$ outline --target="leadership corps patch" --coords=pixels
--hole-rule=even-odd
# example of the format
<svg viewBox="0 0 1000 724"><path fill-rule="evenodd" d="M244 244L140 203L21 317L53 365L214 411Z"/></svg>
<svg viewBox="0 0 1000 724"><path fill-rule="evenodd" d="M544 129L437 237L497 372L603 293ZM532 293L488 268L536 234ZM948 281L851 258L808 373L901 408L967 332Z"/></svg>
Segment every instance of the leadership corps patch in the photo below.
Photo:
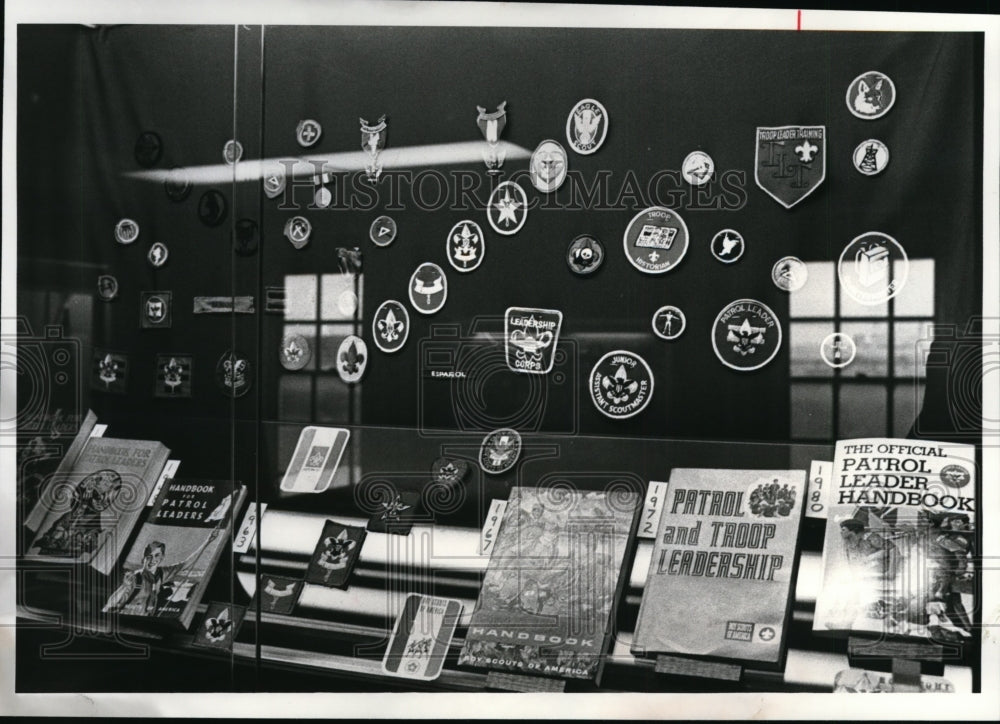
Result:
<svg viewBox="0 0 1000 724"><path fill-rule="evenodd" d="M624 350L616 350L606 354L594 365L589 378L590 395L594 404L601 413L613 419L626 419L638 414L648 406L653 393L654 379L650 368L643 358L634 353Z"/></svg>
<svg viewBox="0 0 1000 724"><path fill-rule="evenodd" d="M292 612L298 600L304 585L304 580L280 576L261 576L260 581L260 588L258 592L261 611L263 612L287 615ZM256 606L252 601L250 610L255 610Z"/></svg>
<svg viewBox="0 0 1000 724"><path fill-rule="evenodd" d="M505 313L505 351L508 368L512 371L533 374L546 374L552 369L562 321L562 312L557 310L513 307L509 307Z"/></svg>
<svg viewBox="0 0 1000 724"><path fill-rule="evenodd" d="M186 398L192 396L192 375L193 357L189 354L159 354L156 358L156 384L153 396L167 398Z"/></svg>
<svg viewBox="0 0 1000 724"><path fill-rule="evenodd" d="M331 485L350 436L349 429L307 426L301 432L295 449L280 486L283 491L305 493L318 493L327 490Z"/></svg>
<svg viewBox="0 0 1000 724"><path fill-rule="evenodd" d="M662 274L672 269L683 259L688 247L688 230L684 221L675 211L661 207L650 207L636 215L625 230L623 242L626 256L634 267L647 274Z"/></svg>
<svg viewBox="0 0 1000 724"><path fill-rule="evenodd" d="M462 611L462 604L456 600L410 593L397 620L382 662L382 668L385 673L399 677L430 680L436 679L440 674L457 624Z"/></svg>
<svg viewBox="0 0 1000 724"><path fill-rule="evenodd" d="M305 580L310 583L344 589L348 588L348 580L360 553L367 531L362 527L342 525L328 520L325 524L321 535L308 566Z"/></svg>
<svg viewBox="0 0 1000 724"><path fill-rule="evenodd" d="M763 367L775 357L781 345L782 335L780 322L774 312L761 302L750 299L739 299L722 309L715 321L712 334L712 344L716 355L726 366L739 371L751 371Z"/></svg>
<svg viewBox="0 0 1000 724"><path fill-rule="evenodd" d="M756 127L755 180L758 186L786 209L790 209L814 191L825 180L826 138L826 126L782 126L778 127Z"/></svg>

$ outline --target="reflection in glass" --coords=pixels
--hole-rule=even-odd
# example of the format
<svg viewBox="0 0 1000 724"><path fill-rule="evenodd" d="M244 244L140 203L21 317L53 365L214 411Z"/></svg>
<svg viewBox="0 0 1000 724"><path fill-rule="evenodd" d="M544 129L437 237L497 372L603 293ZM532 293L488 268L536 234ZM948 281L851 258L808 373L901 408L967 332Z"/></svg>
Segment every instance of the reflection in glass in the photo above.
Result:
<svg viewBox="0 0 1000 724"><path fill-rule="evenodd" d="M315 275L285 275L285 320L311 321L316 319L317 307L317 280Z"/></svg>
<svg viewBox="0 0 1000 724"><path fill-rule="evenodd" d="M889 374L888 365L888 324L880 322L846 322L841 325L841 331L852 337L855 343L857 351L854 361L842 370L843 375L849 377L885 377Z"/></svg>
<svg viewBox="0 0 1000 724"><path fill-rule="evenodd" d="M836 274L833 262L806 262L808 281L803 288L791 294L789 298L789 313L792 318L801 317L834 317L834 285L836 281Z"/></svg>
<svg viewBox="0 0 1000 724"><path fill-rule="evenodd" d="M790 324L789 336L791 375L795 377L831 377L834 370L824 362L820 354L820 346L823 340L835 330L832 322L797 322Z"/></svg>
<svg viewBox="0 0 1000 724"><path fill-rule="evenodd" d="M833 436L832 422L832 403L833 395L831 386L825 383L793 382L791 386L791 434L794 439L816 439L827 440Z"/></svg>
<svg viewBox="0 0 1000 724"><path fill-rule="evenodd" d="M886 435L886 405L888 400L887 389L881 384L862 384L846 382L840 386L839 395L838 433L840 439L880 436Z"/></svg>
<svg viewBox="0 0 1000 724"><path fill-rule="evenodd" d="M894 298L895 312L896 316L932 317L934 313L934 259L910 259L909 264L909 269L907 281L904 287ZM903 262L895 262L893 266L898 266Z"/></svg>
<svg viewBox="0 0 1000 724"><path fill-rule="evenodd" d="M897 437L905 437L913 426L914 421L921 408L926 386L922 383L906 382L898 384L894 387L894 417L892 434Z"/></svg>
<svg viewBox="0 0 1000 724"><path fill-rule="evenodd" d="M933 337L933 324L929 320L920 322L897 322L894 326L894 368L896 377L902 379L924 378L926 371L926 354Z"/></svg>

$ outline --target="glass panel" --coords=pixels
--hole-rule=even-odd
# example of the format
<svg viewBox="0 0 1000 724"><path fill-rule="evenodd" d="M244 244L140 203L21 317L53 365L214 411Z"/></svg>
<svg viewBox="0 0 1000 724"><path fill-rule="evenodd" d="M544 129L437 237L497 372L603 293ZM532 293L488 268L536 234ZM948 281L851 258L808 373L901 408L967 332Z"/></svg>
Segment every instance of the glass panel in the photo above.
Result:
<svg viewBox="0 0 1000 724"><path fill-rule="evenodd" d="M859 384L845 383L840 386L838 425L838 438L843 439L886 435L886 412L887 394L885 386L878 384Z"/></svg>
<svg viewBox="0 0 1000 724"><path fill-rule="evenodd" d="M842 369L842 374L847 377L886 377L888 373L888 324L879 322L846 322L841 325L841 331L851 336L856 346L857 351L853 362Z"/></svg>
<svg viewBox="0 0 1000 724"><path fill-rule="evenodd" d="M832 424L832 385L823 383L791 383L791 434L793 439L831 439L833 435Z"/></svg>
<svg viewBox="0 0 1000 724"><path fill-rule="evenodd" d="M894 299L894 312L896 316L915 316L934 317L934 259L910 259L907 283ZM894 262L894 273L901 262Z"/></svg>
<svg viewBox="0 0 1000 724"><path fill-rule="evenodd" d="M312 375L304 375L286 374L280 376L278 380L278 412L280 420L294 422L307 422L311 420Z"/></svg>
<svg viewBox="0 0 1000 724"><path fill-rule="evenodd" d="M836 283L835 270L833 262L809 262L805 264L808 272L808 279L806 285L801 289L791 294L789 298L789 313L792 318L799 317L834 317L834 284Z"/></svg>
<svg viewBox="0 0 1000 724"><path fill-rule="evenodd" d="M894 408L893 435L899 437L905 437L912 427L917 414L921 408L924 396L925 386L922 382L916 383L897 384L894 388Z"/></svg>
<svg viewBox="0 0 1000 724"><path fill-rule="evenodd" d="M894 324L894 377L899 378L923 378L926 373L925 365L926 351L932 338L933 323L928 322L899 322Z"/></svg>
<svg viewBox="0 0 1000 724"><path fill-rule="evenodd" d="M316 319L317 302L316 298L317 290L317 283L315 275L286 275L285 280L285 319L290 320L312 321Z"/></svg>
<svg viewBox="0 0 1000 724"><path fill-rule="evenodd" d="M355 278L353 274L323 274L322 279L321 317L322 321L350 321L354 319L357 311L360 315L359 304L360 293L355 291Z"/></svg>
<svg viewBox="0 0 1000 724"><path fill-rule="evenodd" d="M886 317L888 313L888 302L882 302L878 304L870 305L862 304L854 300L841 285L840 292L840 312L842 317Z"/></svg>
<svg viewBox="0 0 1000 724"><path fill-rule="evenodd" d="M319 369L325 372L330 371L336 371L337 367L336 355L339 346L344 338L354 332L354 326L350 324L326 324L321 326L321 338L319 360Z"/></svg>
<svg viewBox="0 0 1000 724"><path fill-rule="evenodd" d="M284 329L283 336L300 335L304 337L309 345L311 353L308 363L303 367L301 371L313 371L317 369L316 329L315 325L309 324L285 324Z"/></svg>
<svg viewBox="0 0 1000 724"><path fill-rule="evenodd" d="M789 337L790 351L790 374L794 377L830 377L833 373L833 369L823 361L819 351L823 339L834 331L833 322L809 322L793 321L790 325Z"/></svg>
<svg viewBox="0 0 1000 724"><path fill-rule="evenodd" d="M317 377L317 422L329 422L347 424L360 416L360 394L358 386L345 383L335 374ZM356 392L353 396L352 391Z"/></svg>

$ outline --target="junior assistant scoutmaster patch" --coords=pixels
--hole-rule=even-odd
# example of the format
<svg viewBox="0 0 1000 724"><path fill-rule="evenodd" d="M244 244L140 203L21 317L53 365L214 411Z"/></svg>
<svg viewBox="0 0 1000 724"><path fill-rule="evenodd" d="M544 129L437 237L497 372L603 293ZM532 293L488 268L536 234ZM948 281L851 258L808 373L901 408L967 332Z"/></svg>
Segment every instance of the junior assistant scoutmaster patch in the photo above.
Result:
<svg viewBox="0 0 1000 724"><path fill-rule="evenodd" d="M589 378L589 389L593 403L602 414L614 419L624 419L629 418L643 411L648 405L652 397L654 382L651 370L643 358L636 354L625 350L615 350L606 354L594 365Z"/></svg>

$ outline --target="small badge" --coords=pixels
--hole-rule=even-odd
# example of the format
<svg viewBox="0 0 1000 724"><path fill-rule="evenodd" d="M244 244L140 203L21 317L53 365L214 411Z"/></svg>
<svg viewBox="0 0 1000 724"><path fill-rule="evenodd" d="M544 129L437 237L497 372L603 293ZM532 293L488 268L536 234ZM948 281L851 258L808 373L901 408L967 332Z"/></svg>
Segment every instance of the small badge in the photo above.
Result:
<svg viewBox="0 0 1000 724"><path fill-rule="evenodd" d="M833 368L842 368L848 366L855 358L857 349L855 343L850 335L838 332L830 334L820 343L820 356L826 364Z"/></svg>
<svg viewBox="0 0 1000 724"><path fill-rule="evenodd" d="M298 122L296 130L296 138L299 145L305 148L311 147L317 143L322 133L321 125L317 121L310 119Z"/></svg>
<svg viewBox="0 0 1000 724"><path fill-rule="evenodd" d="M713 159L707 153L700 151L695 151L688 154L684 160L681 168L683 179L693 186L702 186L708 183L713 178L715 167Z"/></svg>
<svg viewBox="0 0 1000 724"><path fill-rule="evenodd" d="M165 244L161 242L155 242L150 248L147 254L147 258L150 264L155 268L161 268L166 262L169 255L169 251Z"/></svg>
<svg viewBox="0 0 1000 724"><path fill-rule="evenodd" d="M848 88L846 99L847 106L851 113L857 117L867 120L872 120L880 118L889 112L895 101L895 87L893 81L886 75L878 71L870 71L860 75L854 79Z"/></svg>
<svg viewBox="0 0 1000 724"><path fill-rule="evenodd" d="M116 278L112 275L99 275L97 285L99 298L103 301L111 301L117 298L119 290L119 286Z"/></svg>
<svg viewBox="0 0 1000 724"><path fill-rule="evenodd" d="M350 437L350 431L345 428L335 428L308 426L301 431L294 451L280 485L281 490L289 492L304 493L320 493L326 491L332 484L341 459Z"/></svg>
<svg viewBox="0 0 1000 724"><path fill-rule="evenodd" d="M261 588L259 592L260 608L262 612L284 615L291 614L301 594L304 584L304 580L285 577L264 575L259 578ZM251 602L250 609L255 611L256 605Z"/></svg>
<svg viewBox="0 0 1000 724"><path fill-rule="evenodd" d="M407 309L399 302L395 300L387 300L379 306L373 318L372 330L375 343L380 350L386 353L393 353L398 351L404 346L409 334L410 321Z"/></svg>
<svg viewBox="0 0 1000 724"><path fill-rule="evenodd" d="M463 482L467 475L469 470L469 465L467 461L460 459L451 459L443 457L436 460L431 467L431 473L433 482L448 487L457 485Z"/></svg>
<svg viewBox="0 0 1000 724"><path fill-rule="evenodd" d="M385 148L387 127L386 116L382 115L374 124L370 124L364 119L360 118L361 140L362 149L369 155L369 161L366 165L366 175L369 182L374 183L378 181L383 169L379 161L379 154Z"/></svg>
<svg viewBox="0 0 1000 724"><path fill-rule="evenodd" d="M359 337L355 335L349 335L343 339L337 351L337 370L340 377L345 383L357 383L363 376L367 367L368 353L366 343Z"/></svg>
<svg viewBox="0 0 1000 724"><path fill-rule="evenodd" d="M487 167L489 175L498 175L502 173L501 168L505 159L505 152L499 148L499 140L506 123L506 100L497 107L496 111L488 113L484 107L477 106L477 124L487 144L483 154L484 161Z"/></svg>
<svg viewBox="0 0 1000 724"><path fill-rule="evenodd" d="M214 227L220 225L225 219L227 215L227 202L225 196L217 190L213 189L209 189L203 193L199 200L198 209L198 216L202 223L210 227Z"/></svg>
<svg viewBox="0 0 1000 724"><path fill-rule="evenodd" d="M116 241L122 244L131 244L139 237L139 225L131 219L127 218L123 218L117 222L114 232Z"/></svg>
<svg viewBox="0 0 1000 724"><path fill-rule="evenodd" d="M367 532L363 527L342 525L328 519L324 525L322 533L308 565L305 579L308 583L343 589L348 589L348 580L361 551Z"/></svg>
<svg viewBox="0 0 1000 724"><path fill-rule="evenodd" d="M150 131L145 131L140 134L136 142L134 149L134 156L137 163L144 168L150 168L158 163L162 155L163 147L161 139L157 133Z"/></svg>
<svg viewBox="0 0 1000 724"><path fill-rule="evenodd" d="M904 249L895 239L881 232L871 231L858 236L847 245L840 256L838 264L838 278L843 289L855 300L864 305L880 304L897 295L905 285L908 275L908 258Z"/></svg>
<svg viewBox="0 0 1000 724"><path fill-rule="evenodd" d="M357 294L350 290L344 290L338 295L337 302L337 307L341 314L348 317L353 315L358 308L358 299Z"/></svg>
<svg viewBox="0 0 1000 724"><path fill-rule="evenodd" d="M558 310L510 307L505 311L505 353L508 368L514 372L534 374L547 374L553 367L563 314Z"/></svg>
<svg viewBox="0 0 1000 724"><path fill-rule="evenodd" d="M481 264L485 254L485 239L481 228L476 222L469 220L463 220L454 225L449 233L446 248L450 264L459 272L468 272L474 270Z"/></svg>
<svg viewBox="0 0 1000 724"><path fill-rule="evenodd" d="M169 172L164 182L165 193L170 200L174 202L180 202L186 199L190 193L192 185L189 175L186 169L179 167L174 167Z"/></svg>
<svg viewBox="0 0 1000 724"><path fill-rule="evenodd" d="M265 196L269 199L275 199L283 193L286 187L286 174L284 166L280 165L275 167L266 174L262 181L263 189Z"/></svg>
<svg viewBox="0 0 1000 724"><path fill-rule="evenodd" d="M739 371L751 371L763 367L776 356L781 346L782 334L780 322L772 310L761 302L750 299L739 299L722 308L713 325L712 342L716 356L729 368Z"/></svg>
<svg viewBox="0 0 1000 724"><path fill-rule="evenodd" d="M237 140L231 139L225 143L223 151L223 157L225 162L230 165L234 165L241 160L243 153L243 148L241 143Z"/></svg>
<svg viewBox="0 0 1000 724"><path fill-rule="evenodd" d="M394 220L390 216L383 215L376 218L370 227L369 234L371 241L378 246L382 247L390 245L395 239L397 234L397 226Z"/></svg>
<svg viewBox="0 0 1000 724"><path fill-rule="evenodd" d="M321 208L326 208L330 206L333 200L332 192L325 186L321 186L314 192L314 206Z"/></svg>
<svg viewBox="0 0 1000 724"><path fill-rule="evenodd" d="M192 645L217 649L230 650L245 617L246 607L223 602L210 602L200 624L195 630Z"/></svg>
<svg viewBox="0 0 1000 724"><path fill-rule="evenodd" d="M567 156L565 149L558 143L552 140L543 140L532 154L530 158L529 172L532 185L542 193L549 193L558 189L566 179L568 169Z"/></svg>
<svg viewBox="0 0 1000 724"><path fill-rule="evenodd" d="M284 314L286 310L286 290L284 286L267 286L265 289L265 304L264 309L265 313L280 314Z"/></svg>
<svg viewBox="0 0 1000 724"><path fill-rule="evenodd" d="M826 126L781 126L781 127L756 127L755 180L758 186L776 201L788 210L797 204L818 188L825 178L826 142Z"/></svg>
<svg viewBox="0 0 1000 724"><path fill-rule="evenodd" d="M714 258L723 263L730 264L739 260L742 256L745 250L745 244L744 239L740 233L732 229L724 229L715 234L711 243L711 252Z"/></svg>
<svg viewBox="0 0 1000 724"><path fill-rule="evenodd" d="M371 516L367 524L367 530L371 532L388 533L400 535L408 535L420 511L420 493L413 491L394 492L389 490L380 489L377 507Z"/></svg>
<svg viewBox="0 0 1000 724"><path fill-rule="evenodd" d="M602 244L594 237L587 235L581 235L574 239L569 246L567 253L567 262L570 269L575 273L581 275L589 275L596 271L601 265L604 259L604 252Z"/></svg>
<svg viewBox="0 0 1000 724"><path fill-rule="evenodd" d="M256 253L259 245L259 238L258 225L253 219L247 218L236 220L232 233L232 243L234 252L242 256L250 256Z"/></svg>
<svg viewBox="0 0 1000 724"><path fill-rule="evenodd" d="M501 474L513 468L520 456L522 448L522 440L520 435L516 430L509 428L502 428L489 433L484 438L481 444L479 455L479 463L483 471L489 474Z"/></svg>
<svg viewBox="0 0 1000 724"><path fill-rule="evenodd" d="M302 249L309 241L312 229L311 224L307 218L303 216L293 216L287 220L284 226L284 235L295 249Z"/></svg>
<svg viewBox="0 0 1000 724"><path fill-rule="evenodd" d="M625 231L623 242L626 256L634 267L647 274L662 274L676 267L683 258L688 248L688 230L682 218L674 211L661 207L651 207L637 214L630 222Z"/></svg>
<svg viewBox="0 0 1000 724"><path fill-rule="evenodd" d="M292 371L302 370L308 364L311 359L311 348L309 343L305 337L299 334L293 334L285 337L282 342L279 353L279 357L283 368Z"/></svg>
<svg viewBox="0 0 1000 724"><path fill-rule="evenodd" d="M594 404L601 413L613 419L627 419L643 411L648 405L652 397L654 382L651 370L643 358L636 354L625 350L615 350L604 355L594 366L589 377L590 394Z"/></svg>
<svg viewBox="0 0 1000 724"><path fill-rule="evenodd" d="M487 217L492 228L497 232L504 235L512 235L518 232L523 226L527 217L527 197L524 191L517 183L506 181L499 184L490 195L487 206Z"/></svg>
<svg viewBox="0 0 1000 724"><path fill-rule="evenodd" d="M678 307L670 305L666 305L659 308L654 314L652 318L652 328L655 334L659 337L666 340L675 340L683 333L686 327L686 319L684 314Z"/></svg>
<svg viewBox="0 0 1000 724"><path fill-rule="evenodd" d="M93 361L91 385L91 389L114 394L125 394L127 390L127 385L129 366L128 355L99 348L95 348L93 354Z"/></svg>
<svg viewBox="0 0 1000 724"><path fill-rule="evenodd" d="M883 172L889 161L889 152L887 147L882 141L875 139L868 139L857 146L853 154L853 163L857 171L866 176L873 176Z"/></svg>
<svg viewBox="0 0 1000 724"><path fill-rule="evenodd" d="M242 396L248 392L252 385L252 366L249 360L245 355L229 350L222 355L216 366L216 381L222 391L229 396L234 398Z"/></svg>
<svg viewBox="0 0 1000 724"><path fill-rule="evenodd" d="M150 292L142 292L140 296L140 319L142 328L171 328L172 316L171 308L172 304L172 291L152 291Z"/></svg>
<svg viewBox="0 0 1000 724"><path fill-rule="evenodd" d="M192 396L192 376L193 356L189 354L157 354L156 359L156 383L154 391L154 397L171 398L188 398Z"/></svg>
<svg viewBox="0 0 1000 724"><path fill-rule="evenodd" d="M608 126L608 115L603 105L596 100L588 98L580 101L573 107L567 120L566 133L568 143L575 152L582 155L592 154L598 150L603 143L607 134Z"/></svg>
<svg viewBox="0 0 1000 724"><path fill-rule="evenodd" d="M251 314L255 313L254 297L249 295L235 296L193 296L193 314Z"/></svg>
<svg viewBox="0 0 1000 724"><path fill-rule="evenodd" d="M462 612L462 603L457 600L410 593L407 597L402 610L397 619L382 661L382 671L387 674L410 679L433 680L439 677L449 650L455 630Z"/></svg>
<svg viewBox="0 0 1000 724"><path fill-rule="evenodd" d="M412 306L419 312L423 314L434 314L442 308L447 298L447 279L443 271L437 264L427 262L420 265L411 276L409 284L409 298Z"/></svg>
<svg viewBox="0 0 1000 724"><path fill-rule="evenodd" d="M773 283L781 290L789 292L796 292L806 284L808 277L808 269L804 262L794 256L787 256L780 259L773 265L771 274Z"/></svg>

